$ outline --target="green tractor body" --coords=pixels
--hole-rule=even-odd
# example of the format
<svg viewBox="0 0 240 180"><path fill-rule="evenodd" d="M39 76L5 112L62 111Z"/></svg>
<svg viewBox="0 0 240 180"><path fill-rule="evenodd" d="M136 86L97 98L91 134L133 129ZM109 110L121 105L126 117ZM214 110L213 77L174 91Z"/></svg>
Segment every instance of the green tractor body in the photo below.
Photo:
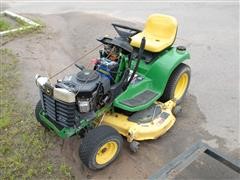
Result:
<svg viewBox="0 0 240 180"><path fill-rule="evenodd" d="M190 58L189 52L185 51L178 51L176 47L172 47L167 49L159 54L156 58L151 61L153 62L147 62L143 59L141 59L137 72L137 73L142 79L135 81L141 81L137 83L133 83L129 85L126 91L125 91L116 98L113 103L114 106L131 112L134 112L146 109L150 106L161 97L164 92L166 86L170 76L177 66L185 60ZM127 101L126 100L130 101L136 99L142 95L141 103L133 103L131 106L131 103L123 103ZM133 62L133 68L135 65Z"/></svg>
<svg viewBox="0 0 240 180"><path fill-rule="evenodd" d="M186 51L179 51L174 47L173 47L166 50L159 55L153 62L147 63L142 59L141 59L137 73L143 77L141 82L129 85L127 89L118 96L113 102L113 106L128 111L133 112L140 111L146 109L159 99L163 93L167 84L169 78L175 68L185 60L190 58L190 54ZM48 128L53 130L56 134L62 138L67 138L79 133L81 130L91 126L89 119L80 119L81 124L76 128L71 127L71 128L65 127L61 129L57 127L54 123L50 121L47 115L43 111L39 114L42 121L46 124ZM151 96L148 98L144 95L142 101L138 105L134 104L133 106L129 106L123 103L125 101L137 97L147 91L148 93L149 91ZM102 116L106 111L110 110L112 105L109 105L96 112L97 115L96 118ZM127 61L127 57L123 57L123 61ZM126 64L127 62L122 63Z"/></svg>
<svg viewBox="0 0 240 180"><path fill-rule="evenodd" d="M76 65L80 70L77 74L66 76L55 84L51 84L48 77L36 76L36 83L39 89L41 99L38 103L35 110L36 118L44 127L53 131L61 138L68 138L77 134L84 138L80 146L80 157L86 166L92 169L100 169L111 163L119 153L122 141L120 134L126 137L131 144L131 149L135 152L137 148L137 141L157 138L171 128L175 121L174 111L176 104L180 104L186 93L190 80L190 67L182 63L191 57L184 46L173 47L172 45L176 38L177 24L175 18L169 16L157 14L150 16L143 31L125 26L114 24L113 25L119 36L114 38L105 37L97 40L104 44L104 49L99 51L100 57L95 61L93 69L86 69L82 66ZM89 142L94 140L95 144ZM163 27L162 31L158 30Z"/></svg>

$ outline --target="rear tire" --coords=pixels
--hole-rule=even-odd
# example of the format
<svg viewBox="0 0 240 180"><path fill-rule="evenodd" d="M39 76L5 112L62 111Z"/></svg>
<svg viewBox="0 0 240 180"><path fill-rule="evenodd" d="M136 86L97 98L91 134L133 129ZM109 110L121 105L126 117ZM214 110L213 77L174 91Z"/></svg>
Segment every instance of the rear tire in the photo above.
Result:
<svg viewBox="0 0 240 180"><path fill-rule="evenodd" d="M79 154L80 158L85 165L89 168L93 170L96 170L101 169L107 166L115 160L118 156L121 150L123 140L120 134L113 128L109 126L103 125L89 131L81 141L79 150Z"/></svg>
<svg viewBox="0 0 240 180"><path fill-rule="evenodd" d="M191 70L189 66L185 64L181 63L173 72L170 77L167 84L164 92L161 98L159 99L164 102L165 102L171 99L176 99L176 104L181 104L185 96L190 82Z"/></svg>
<svg viewBox="0 0 240 180"><path fill-rule="evenodd" d="M38 122L46 129L48 129L48 128L41 120L39 113L43 110L41 101L40 99L36 105L35 110L35 116Z"/></svg>

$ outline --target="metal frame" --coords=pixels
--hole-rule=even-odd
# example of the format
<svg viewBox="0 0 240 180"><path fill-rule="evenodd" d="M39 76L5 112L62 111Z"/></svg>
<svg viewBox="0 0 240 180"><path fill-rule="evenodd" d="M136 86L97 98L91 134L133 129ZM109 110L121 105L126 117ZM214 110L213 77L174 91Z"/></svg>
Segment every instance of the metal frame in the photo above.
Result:
<svg viewBox="0 0 240 180"><path fill-rule="evenodd" d="M236 160L231 159L220 153L206 144L201 141L191 146L190 148L179 155L174 159L165 165L157 172L148 179L152 179L150 180L159 179L169 179L174 178L174 177L188 166L202 154L204 153L220 162L228 167L233 170L240 174L240 160L234 161Z"/></svg>

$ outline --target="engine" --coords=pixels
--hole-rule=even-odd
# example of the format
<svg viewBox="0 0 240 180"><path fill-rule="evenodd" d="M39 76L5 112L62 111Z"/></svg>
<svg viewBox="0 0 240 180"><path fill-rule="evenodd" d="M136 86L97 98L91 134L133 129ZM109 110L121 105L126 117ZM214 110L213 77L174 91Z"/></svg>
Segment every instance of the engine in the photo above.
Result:
<svg viewBox="0 0 240 180"><path fill-rule="evenodd" d="M102 75L96 71L92 70L84 70L79 72L75 75L72 75L64 77L64 79L56 84L57 89L58 88L64 88L73 93L76 94L76 99L80 113L84 113L97 110L106 104L110 99L110 79L104 76L100 76Z"/></svg>
<svg viewBox="0 0 240 180"><path fill-rule="evenodd" d="M118 63L103 57L97 61L94 70L84 70L79 72L75 75L71 75L64 77L64 79L58 82L55 86L57 88L63 88L67 90L76 94L76 99L80 113L84 113L92 111L96 111L102 107L107 103L108 103L111 98L110 87L114 82L115 77L118 69Z"/></svg>
<svg viewBox="0 0 240 180"><path fill-rule="evenodd" d="M116 77L119 65L117 62L113 61L110 60L104 57L103 57L99 59L96 64L94 68L95 70L101 74L101 76L106 77L110 80L111 84L114 84L114 81Z"/></svg>
<svg viewBox="0 0 240 180"><path fill-rule="evenodd" d="M130 52L132 52L132 48L127 46L121 41L116 40L118 39L103 38L103 39L98 40L104 44L104 49L100 51L100 57L95 63L93 70L87 70L82 66L76 65L81 71L75 74L65 76L62 80L58 80L55 85L51 84L49 78L36 75L36 83L39 88L42 105L44 111L51 121L52 122L63 127L69 127L78 126L81 119L94 119L96 116L96 112L107 104L109 104L116 96L122 92L122 86L128 76L128 71L122 72L123 66L119 72L120 65L122 61L121 54L129 55Z"/></svg>

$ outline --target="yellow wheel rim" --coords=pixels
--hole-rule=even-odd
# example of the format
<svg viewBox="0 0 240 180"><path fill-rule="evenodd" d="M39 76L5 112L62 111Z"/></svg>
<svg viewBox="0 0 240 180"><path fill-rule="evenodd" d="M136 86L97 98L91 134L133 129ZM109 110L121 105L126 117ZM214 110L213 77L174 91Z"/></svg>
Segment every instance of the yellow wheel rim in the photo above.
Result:
<svg viewBox="0 0 240 180"><path fill-rule="evenodd" d="M106 143L99 148L97 152L96 159L97 164L104 164L112 160L112 159L115 155L116 154L118 149L118 145L117 143L113 141L110 141Z"/></svg>
<svg viewBox="0 0 240 180"><path fill-rule="evenodd" d="M174 93L174 98L178 100L183 96L187 88L189 80L189 77L187 73L183 73L180 77L177 83Z"/></svg>

